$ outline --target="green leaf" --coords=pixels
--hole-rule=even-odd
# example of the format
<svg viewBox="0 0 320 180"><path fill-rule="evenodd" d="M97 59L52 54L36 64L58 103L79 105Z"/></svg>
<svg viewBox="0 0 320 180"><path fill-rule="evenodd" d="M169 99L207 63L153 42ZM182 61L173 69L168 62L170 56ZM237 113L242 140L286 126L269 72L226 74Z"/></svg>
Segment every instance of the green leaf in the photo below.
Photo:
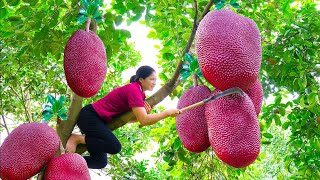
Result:
<svg viewBox="0 0 320 180"><path fill-rule="evenodd" d="M47 97L48 102L52 105L56 103L56 101L55 97L49 94Z"/></svg>
<svg viewBox="0 0 320 180"><path fill-rule="evenodd" d="M162 56L163 59L171 61L172 60L174 60L175 56L171 53L164 53Z"/></svg>
<svg viewBox="0 0 320 180"><path fill-rule="evenodd" d="M100 11L96 11L94 15L93 16L94 19L98 17L102 14L102 13L101 9Z"/></svg>
<svg viewBox="0 0 320 180"><path fill-rule="evenodd" d="M58 102L60 106L60 107L64 107L63 106L66 100L66 98L64 95L60 96L59 100L58 101Z"/></svg>
<svg viewBox="0 0 320 180"><path fill-rule="evenodd" d="M54 114L58 112L60 108L60 104L57 102L55 102L52 106L52 110Z"/></svg>
<svg viewBox="0 0 320 180"><path fill-rule="evenodd" d="M174 149L177 150L178 150L181 145L181 142L179 138L176 138L174 144Z"/></svg>
<svg viewBox="0 0 320 180"><path fill-rule="evenodd" d="M86 16L88 15L87 12L88 11L84 8L80 8L80 9L79 13Z"/></svg>
<svg viewBox="0 0 320 180"><path fill-rule="evenodd" d="M282 126L283 131L284 130L287 130L290 124L289 122L285 122Z"/></svg>
<svg viewBox="0 0 320 180"><path fill-rule="evenodd" d="M282 96L281 95L277 95L275 99L275 104L280 104L282 99Z"/></svg>
<svg viewBox="0 0 320 180"><path fill-rule="evenodd" d="M188 53L187 52L184 56L184 59L188 61L189 63L190 65L191 63L194 59L192 55Z"/></svg>
<svg viewBox="0 0 320 180"><path fill-rule="evenodd" d="M281 124L280 117L277 115L275 115L274 120L275 120L275 124L279 126L281 126Z"/></svg>
<svg viewBox="0 0 320 180"><path fill-rule="evenodd" d="M68 120L68 116L65 114L59 114L58 116L63 120Z"/></svg>
<svg viewBox="0 0 320 180"><path fill-rule="evenodd" d="M182 71L180 79L183 80L185 80L192 74L188 71Z"/></svg>
<svg viewBox="0 0 320 180"><path fill-rule="evenodd" d="M46 121L46 122L50 120L53 116L53 113L47 111L43 111L43 113L42 113L44 121Z"/></svg>
<svg viewBox="0 0 320 180"><path fill-rule="evenodd" d="M223 8L225 5L226 4L222 2L218 2L215 6L215 10L219 10Z"/></svg>
<svg viewBox="0 0 320 180"><path fill-rule="evenodd" d="M89 0L81 0L81 3L87 10L90 4Z"/></svg>
<svg viewBox="0 0 320 180"><path fill-rule="evenodd" d="M273 136L269 133L263 133L263 136L267 138L273 138Z"/></svg>
<svg viewBox="0 0 320 180"><path fill-rule="evenodd" d="M102 23L103 20L102 20L101 16L94 18L95 21L99 23Z"/></svg>
<svg viewBox="0 0 320 180"><path fill-rule="evenodd" d="M119 15L115 17L114 21L117 26L118 26L122 23L122 19L123 19L121 15Z"/></svg>
<svg viewBox="0 0 320 180"><path fill-rule="evenodd" d="M11 6L17 6L20 2L20 0L7 0L7 3Z"/></svg>
<svg viewBox="0 0 320 180"><path fill-rule="evenodd" d="M45 111L53 112L52 111L52 107L49 105L45 105L44 110Z"/></svg>
<svg viewBox="0 0 320 180"><path fill-rule="evenodd" d="M88 20L88 16L82 14L78 14L77 18L77 22L78 24L82 24L86 22Z"/></svg>
<svg viewBox="0 0 320 180"><path fill-rule="evenodd" d="M6 18L6 16L8 13L7 9L3 8L1 8L0 11L0 19L2 19Z"/></svg>
<svg viewBox="0 0 320 180"><path fill-rule="evenodd" d="M198 62L194 59L193 59L190 64L190 70L194 72L199 66L198 67Z"/></svg>
<svg viewBox="0 0 320 180"><path fill-rule="evenodd" d="M237 3L231 3L233 4L230 3L231 6L238 9L240 8L240 5Z"/></svg>
<svg viewBox="0 0 320 180"><path fill-rule="evenodd" d="M66 113L67 112L67 108L62 108L58 111L58 115L61 115Z"/></svg>

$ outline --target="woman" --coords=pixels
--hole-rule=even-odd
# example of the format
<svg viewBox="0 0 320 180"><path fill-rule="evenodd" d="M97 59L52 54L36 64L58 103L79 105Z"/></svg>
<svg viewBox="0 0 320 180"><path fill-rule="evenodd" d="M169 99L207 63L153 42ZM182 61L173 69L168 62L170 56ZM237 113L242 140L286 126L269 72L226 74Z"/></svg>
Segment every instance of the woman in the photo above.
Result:
<svg viewBox="0 0 320 180"><path fill-rule="evenodd" d="M109 128L106 127L105 122L109 122L112 121L112 117L116 116L122 113L132 110L137 120L142 126L151 125L165 118L170 116L174 117L181 112L177 109L169 109L157 114L148 114L152 111L150 105L144 101L146 97L144 92L148 90L152 91L156 84L157 75L154 69L149 66L142 66L136 71L136 75L132 76L129 84L123 86L115 89L109 93L104 97L96 102L83 107L79 114L77 124L83 134L81 135L72 134L69 139L66 145L66 152L75 152L76 148L78 144L86 144L90 156L84 156L85 159L89 168L96 169L104 168L107 164L107 154L105 153L114 154L119 153L121 149L121 144Z"/></svg>

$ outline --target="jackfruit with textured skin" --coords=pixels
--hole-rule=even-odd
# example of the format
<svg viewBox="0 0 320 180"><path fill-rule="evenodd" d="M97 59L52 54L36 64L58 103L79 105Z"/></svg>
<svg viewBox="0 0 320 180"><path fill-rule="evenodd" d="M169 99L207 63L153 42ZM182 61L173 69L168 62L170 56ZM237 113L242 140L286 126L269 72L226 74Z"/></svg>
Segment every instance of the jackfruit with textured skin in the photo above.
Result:
<svg viewBox="0 0 320 180"><path fill-rule="evenodd" d="M86 161L85 160L81 155L74 153L70 153L66 154L63 154L52 159L48 164L45 171L45 180L90 180L90 176Z"/></svg>
<svg viewBox="0 0 320 180"><path fill-rule="evenodd" d="M0 179L5 180L25 180L37 174L46 163L47 163L54 157L55 153L59 146L59 138L55 130L43 123L27 123L21 125L13 130L4 141L0 148Z"/></svg>
<svg viewBox="0 0 320 180"><path fill-rule="evenodd" d="M236 94L223 97L207 103L205 106L205 115L208 127L208 133L210 142L213 149L218 158L224 162L236 168L242 168L247 166L254 162L260 151L260 128L254 106L248 95L244 93L244 95ZM212 93L215 94L222 91L216 90Z"/></svg>
<svg viewBox="0 0 320 180"><path fill-rule="evenodd" d="M182 143L186 149L192 152L200 152L205 151L209 146L210 148L210 143L208 137L208 130L205 117L205 106L200 106L193 109L184 112L176 117L176 128L180 139ZM178 102L177 108L180 109L188 106L203 100L210 96L210 90L207 86L201 85L202 86L191 87L183 93Z"/></svg>
<svg viewBox="0 0 320 180"><path fill-rule="evenodd" d="M73 92L82 97L90 97L96 94L100 89L106 77L107 69L107 61L105 48L103 43L99 37L95 33L82 30L77 30L71 37L66 45L64 53L64 69L67 82L69 86L73 91Z"/></svg>
<svg viewBox="0 0 320 180"><path fill-rule="evenodd" d="M263 91L260 80L258 78L255 83L254 83L252 87L246 90L245 89L245 93L249 96L253 103L255 108L255 111L257 115L258 116L261 110L263 99Z"/></svg>
<svg viewBox="0 0 320 180"><path fill-rule="evenodd" d="M219 90L225 90L234 87L239 87L244 90L250 88L255 82L259 73L261 61L261 51L260 32L255 22L248 18L241 16L230 10L223 9L221 10L215 10L208 13L201 21L196 33L196 53L198 57L199 65L204 78L212 85Z"/></svg>

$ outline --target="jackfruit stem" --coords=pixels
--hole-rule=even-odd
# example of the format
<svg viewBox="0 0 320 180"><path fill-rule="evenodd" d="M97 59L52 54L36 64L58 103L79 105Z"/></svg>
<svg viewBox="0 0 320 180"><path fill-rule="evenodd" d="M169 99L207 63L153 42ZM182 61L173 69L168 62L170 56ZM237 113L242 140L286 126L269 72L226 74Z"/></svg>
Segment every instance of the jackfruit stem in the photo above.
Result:
<svg viewBox="0 0 320 180"><path fill-rule="evenodd" d="M193 74L192 73L193 82L193 86L196 87L198 86L198 79L197 75Z"/></svg>
<svg viewBox="0 0 320 180"><path fill-rule="evenodd" d="M86 31L89 32L90 28L91 18L88 18L87 22L86 20Z"/></svg>

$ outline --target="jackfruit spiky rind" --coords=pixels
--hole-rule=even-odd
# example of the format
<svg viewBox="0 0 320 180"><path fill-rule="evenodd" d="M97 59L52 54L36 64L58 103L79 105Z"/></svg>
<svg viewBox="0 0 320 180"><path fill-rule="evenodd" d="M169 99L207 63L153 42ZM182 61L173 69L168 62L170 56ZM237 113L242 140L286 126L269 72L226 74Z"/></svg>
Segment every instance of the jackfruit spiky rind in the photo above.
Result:
<svg viewBox="0 0 320 180"><path fill-rule="evenodd" d="M0 148L0 178L4 180L22 180L29 179L40 171L43 166L47 163L54 157L55 153L59 146L59 138L57 134L54 129L43 123L27 123L19 126L12 131L4 141Z"/></svg>
<svg viewBox="0 0 320 180"><path fill-rule="evenodd" d="M238 15L231 10L223 9L221 10L215 10L210 12L204 17L200 23L196 33L196 55L197 53L200 68L203 75L206 80L217 89L224 90L234 87L239 87L244 90L250 88L256 80L260 71L261 57L261 41L259 29L254 21L248 18Z"/></svg>
<svg viewBox="0 0 320 180"><path fill-rule="evenodd" d="M96 94L100 89L106 77L107 69L107 60L105 48L103 43L99 37L95 33L82 30L78 30L71 36L65 48L64 55L64 69L67 82L69 86L73 91L73 92L82 97L90 97Z"/></svg>
<svg viewBox="0 0 320 180"><path fill-rule="evenodd" d="M184 112L180 115L176 117L176 128L180 139L182 143L186 149L192 152L200 152L204 151L210 147L210 143L208 137L207 126L205 118L205 106L200 106L193 109ZM180 109L201 101L209 97L210 93L210 89L206 86L202 85L201 86L191 87L183 93L178 102L177 108Z"/></svg>
<svg viewBox="0 0 320 180"><path fill-rule="evenodd" d="M45 173L45 180L63 180L61 179L70 180L90 180L90 176L86 161L85 160L81 155L74 153L70 153L66 154L63 154L59 156L52 159L48 164Z"/></svg>
<svg viewBox="0 0 320 180"><path fill-rule="evenodd" d="M210 102L205 105L205 116L207 121L209 140L214 151L218 158L224 162L236 168L242 168L247 166L254 162L260 151L260 128L254 106L248 95L244 93L244 96L236 94L220 98ZM214 90L213 94L220 92L219 90Z"/></svg>

